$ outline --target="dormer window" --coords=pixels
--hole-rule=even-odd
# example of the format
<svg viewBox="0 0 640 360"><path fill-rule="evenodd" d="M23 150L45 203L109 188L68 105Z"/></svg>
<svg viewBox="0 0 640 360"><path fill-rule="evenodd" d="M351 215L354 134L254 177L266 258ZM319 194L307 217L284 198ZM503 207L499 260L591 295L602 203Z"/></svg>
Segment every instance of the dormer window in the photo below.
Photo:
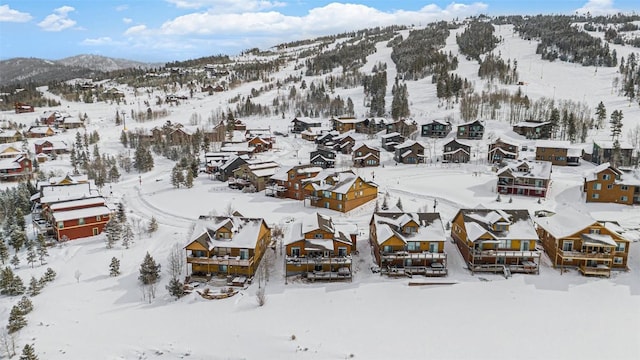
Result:
<svg viewBox="0 0 640 360"><path fill-rule="evenodd" d="M509 230L508 229L508 225L506 224L494 224L494 230L500 232Z"/></svg>
<svg viewBox="0 0 640 360"><path fill-rule="evenodd" d="M602 233L600 231L600 229L596 228L591 228L590 230L589 228L589 233L592 234L598 234Z"/></svg>
<svg viewBox="0 0 640 360"><path fill-rule="evenodd" d="M405 233L409 234L413 234L417 232L417 228L412 226L409 226L405 227Z"/></svg>

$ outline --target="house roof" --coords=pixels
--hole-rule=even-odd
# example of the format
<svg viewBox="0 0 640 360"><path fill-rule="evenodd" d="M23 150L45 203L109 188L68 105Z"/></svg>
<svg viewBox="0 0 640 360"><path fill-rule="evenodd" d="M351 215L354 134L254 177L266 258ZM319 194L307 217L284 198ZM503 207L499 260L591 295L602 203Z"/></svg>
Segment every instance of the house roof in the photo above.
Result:
<svg viewBox="0 0 640 360"><path fill-rule="evenodd" d="M382 140L383 139L386 139L398 136L403 136L400 133L396 132L393 132L389 133L381 135Z"/></svg>
<svg viewBox="0 0 640 360"><path fill-rule="evenodd" d="M292 122L300 122L306 124L318 124L322 122L319 120L315 120L309 117L297 117L293 119Z"/></svg>
<svg viewBox="0 0 640 360"><path fill-rule="evenodd" d="M21 168L20 162L26 158L22 155L18 155L18 156L10 158L4 158L0 159L0 170L13 170Z"/></svg>
<svg viewBox="0 0 640 360"><path fill-rule="evenodd" d="M522 121L513 125L513 127L523 127L534 128L551 124L551 122L536 122L526 121Z"/></svg>
<svg viewBox="0 0 640 360"><path fill-rule="evenodd" d="M98 207L93 207L74 210L62 211L54 211L52 215L54 221L66 221L76 219L108 215L111 213L110 209L106 206L96 206Z"/></svg>
<svg viewBox="0 0 640 360"><path fill-rule="evenodd" d="M453 138L443 146L446 146L452 143L456 143L463 146L471 148L471 144L465 141L457 139L458 138Z"/></svg>
<svg viewBox="0 0 640 360"><path fill-rule="evenodd" d="M550 178L552 170L552 163L548 161L539 161L522 160L518 161L510 161L496 173L499 176L508 171L513 177L518 178L544 179L549 180ZM523 171L518 170L523 168Z"/></svg>
<svg viewBox="0 0 640 360"><path fill-rule="evenodd" d="M400 149L407 148L411 147L416 144L424 148L424 146L418 142L414 140L407 140L401 144L395 146L396 151L397 150Z"/></svg>
<svg viewBox="0 0 640 360"><path fill-rule="evenodd" d="M95 198L90 198L74 200L63 202L56 203L51 205L50 208L53 211L57 211L73 207L96 205L105 205L105 199L101 197L93 197Z"/></svg>
<svg viewBox="0 0 640 360"><path fill-rule="evenodd" d="M473 242L480 241L480 237L486 233L490 234L492 240L511 239L537 240L538 237L528 210L472 209L461 209L458 214L462 214L465 226L469 240ZM501 224L508 225L508 231L497 231L492 229L495 224Z"/></svg>
<svg viewBox="0 0 640 360"><path fill-rule="evenodd" d="M375 212L373 218L376 228L377 241L380 245L393 236L395 236L405 243L409 241L424 242L434 242L432 241L445 242L446 236L443 225L439 213L413 213L391 212ZM407 234L402 232L402 227L411 221L416 222L419 226L416 233Z"/></svg>
<svg viewBox="0 0 640 360"><path fill-rule="evenodd" d="M262 218L248 218L236 216L226 217L228 216L200 216L195 225L194 231L189 243L196 241L209 250L222 247L227 248L241 248L254 249L258 240L261 228L264 221ZM216 232L223 227L228 227L232 234L230 239L216 237Z"/></svg>
<svg viewBox="0 0 640 360"><path fill-rule="evenodd" d="M535 221L538 226L542 228L557 239L567 237L577 233L598 222L592 217L586 213L579 212L572 207L564 206L564 207L557 209L554 215L536 218Z"/></svg>
<svg viewBox="0 0 640 360"><path fill-rule="evenodd" d="M285 245L287 245L304 239L305 241L305 247L310 246L310 249L315 250L319 248L323 248L327 250L333 250L333 246L328 247L328 241L338 241L347 244L352 244L352 239L342 231L336 228L331 217L316 212L315 214L307 215L293 223L290 229ZM332 239L305 239L305 234L318 230L321 230L333 234Z"/></svg>

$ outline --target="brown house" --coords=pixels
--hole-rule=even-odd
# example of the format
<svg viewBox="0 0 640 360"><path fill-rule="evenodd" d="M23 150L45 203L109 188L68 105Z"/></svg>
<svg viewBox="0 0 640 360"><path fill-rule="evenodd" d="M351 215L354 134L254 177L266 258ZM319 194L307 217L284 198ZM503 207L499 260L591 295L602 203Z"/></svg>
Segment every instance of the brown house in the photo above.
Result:
<svg viewBox="0 0 640 360"><path fill-rule="evenodd" d="M323 168L309 164L282 169L275 173L270 179L270 184L266 187L265 192L266 195L271 196L287 198L298 200L304 200L303 181L314 177L323 170Z"/></svg>
<svg viewBox="0 0 640 360"><path fill-rule="evenodd" d="M586 202L597 202L627 204L627 205L640 204L640 173L637 169L625 171L612 166L608 162L598 166L587 174L584 180L583 190L586 196Z"/></svg>
<svg viewBox="0 0 640 360"><path fill-rule="evenodd" d="M401 144L395 146L394 155L394 159L397 163L408 164L416 164L425 162L425 157L424 155L425 149L423 145L413 140L407 140Z"/></svg>
<svg viewBox="0 0 640 360"><path fill-rule="evenodd" d="M524 160L520 161L510 161L503 167L497 171L497 191L501 194L508 194L538 197L546 197L547 192L551 181L552 163L547 161L533 161Z"/></svg>
<svg viewBox="0 0 640 360"><path fill-rule="evenodd" d="M394 151L395 147L396 146L404 142L405 141L405 137L401 135L402 134L395 132L391 132L393 133L388 133L381 136L381 144L382 148L388 151Z"/></svg>
<svg viewBox="0 0 640 360"><path fill-rule="evenodd" d="M34 142L35 153L38 154L42 153L47 154L51 154L53 153L58 154L66 153L69 151L69 147L67 146L66 142L59 140L39 139Z"/></svg>
<svg viewBox="0 0 640 360"><path fill-rule="evenodd" d="M265 189L269 180L278 170L280 166L278 163L267 161L253 161L240 165L237 169L233 171L233 175L236 181L239 179L243 180L254 186L256 191L261 191ZM232 181L230 181L230 186L232 185Z"/></svg>
<svg viewBox="0 0 640 360"><path fill-rule="evenodd" d="M377 185L373 183L365 181L351 171L337 172L325 170L314 177L306 180L304 188L305 193L310 200L310 206L321 207L342 212L347 212L370 201L375 200L377 196Z"/></svg>
<svg viewBox="0 0 640 360"><path fill-rule="evenodd" d="M463 141L454 138L444 145L443 150L443 162L456 163L469 163L471 156L471 145Z"/></svg>
<svg viewBox="0 0 640 360"><path fill-rule="evenodd" d="M26 133L27 137L32 138L40 138L47 137L55 135L55 131L49 126L33 126L28 129Z"/></svg>
<svg viewBox="0 0 640 360"><path fill-rule="evenodd" d="M23 155L19 155L12 158L0 158L0 181L19 181L25 179L29 179L32 174L32 161Z"/></svg>
<svg viewBox="0 0 640 360"><path fill-rule="evenodd" d="M343 133L332 138L333 144L333 149L343 154L351 154L353 147L355 144L355 138L351 135L355 132L351 131Z"/></svg>
<svg viewBox="0 0 640 360"><path fill-rule="evenodd" d="M535 248L538 237L528 210L460 209L452 221L451 230L451 235L469 269L473 272L501 272L508 278L512 272L532 273L539 274L539 263L540 253Z"/></svg>
<svg viewBox="0 0 640 360"><path fill-rule="evenodd" d="M25 103L17 102L14 105L16 115L17 114L34 112L34 107L31 105Z"/></svg>
<svg viewBox="0 0 640 360"><path fill-rule="evenodd" d="M515 160L518 158L519 146L516 144L499 138L488 146L488 156L487 160L491 163L498 163L502 162L507 159L511 160Z"/></svg>
<svg viewBox="0 0 640 360"><path fill-rule="evenodd" d="M186 144L191 142L192 141L193 133L189 130L188 130L183 127L179 127L169 133L168 138L169 142L174 145L181 144Z"/></svg>
<svg viewBox="0 0 640 360"><path fill-rule="evenodd" d="M265 252L271 244L271 230L262 218L249 218L238 216L200 216L190 241L185 247L187 267L190 268L190 278L199 277L208 279L214 276L227 278L229 282L242 283L246 282L248 278L254 275ZM232 281L235 276L244 276L244 280Z"/></svg>
<svg viewBox="0 0 640 360"><path fill-rule="evenodd" d="M367 128L365 125L365 119L358 119L354 117L345 116L341 116L336 118L334 117L330 119L333 129L337 131L342 134L349 131L353 131L359 133L367 133Z"/></svg>
<svg viewBox="0 0 640 360"><path fill-rule="evenodd" d="M576 268L584 275L610 276L612 269L627 270L627 264L630 241L624 238L616 232L608 228L588 215L567 207L548 217L541 217L536 219L540 240L554 267L559 268L563 271L568 267Z"/></svg>
<svg viewBox="0 0 640 360"><path fill-rule="evenodd" d="M447 136L451 132L452 128L452 124L448 121L436 120L432 120L431 122L421 125L421 136L425 137L436 138L443 138Z"/></svg>
<svg viewBox="0 0 640 360"><path fill-rule="evenodd" d="M312 127L321 127L321 121L312 119L308 117L295 117L291 122L290 128L292 133L300 133Z"/></svg>
<svg viewBox="0 0 640 360"><path fill-rule="evenodd" d="M514 132L527 138L528 139L550 139L553 127L551 122L539 122L525 121L514 124L512 128Z"/></svg>
<svg viewBox="0 0 640 360"><path fill-rule="evenodd" d="M352 265L351 252L355 250L356 234L347 234L343 231L338 230L333 222L331 217L317 213L315 213L293 223L289 232L288 238L285 242L285 252L286 276L301 275L310 280L350 280L352 276Z"/></svg>
<svg viewBox="0 0 640 360"><path fill-rule="evenodd" d="M478 120L474 120L476 121L472 121L458 125L456 134L457 138L461 139L474 140L482 140L484 133L484 125Z"/></svg>
<svg viewBox="0 0 640 360"><path fill-rule="evenodd" d="M352 157L354 167L374 167L380 165L380 150L377 148L368 145L364 143L355 146L353 150Z"/></svg>
<svg viewBox="0 0 640 360"><path fill-rule="evenodd" d="M550 161L553 165L562 166L576 166L580 165L580 159L582 155L582 149L572 146L569 141L540 140L536 142L536 160L543 161Z"/></svg>
<svg viewBox="0 0 640 360"><path fill-rule="evenodd" d="M438 213L413 213L391 212L375 212L369 223L369 238L375 260L381 274L413 276L415 274L422 274L426 276L441 276L447 274L447 256L444 250L446 237L443 224Z"/></svg>
<svg viewBox="0 0 640 360"><path fill-rule="evenodd" d="M593 142L593 147L591 161L596 164L610 163L614 163L615 146L613 141L599 140ZM634 147L623 141L619 141L620 151L619 158L615 166L631 166L634 162L633 155Z"/></svg>
<svg viewBox="0 0 640 360"><path fill-rule="evenodd" d="M256 136L248 140L248 146L254 149L252 153L257 153L266 151L272 149L272 143L269 141L258 136Z"/></svg>
<svg viewBox="0 0 640 360"><path fill-rule="evenodd" d="M16 130L12 129L8 129L4 130L0 129L0 144L10 143L19 141L23 138L20 132Z"/></svg>

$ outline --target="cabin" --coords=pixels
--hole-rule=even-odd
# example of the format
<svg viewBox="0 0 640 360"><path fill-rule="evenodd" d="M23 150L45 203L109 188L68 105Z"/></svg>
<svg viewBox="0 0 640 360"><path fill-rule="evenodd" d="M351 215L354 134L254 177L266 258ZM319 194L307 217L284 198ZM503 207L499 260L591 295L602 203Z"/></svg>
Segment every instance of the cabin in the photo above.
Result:
<svg viewBox="0 0 640 360"><path fill-rule="evenodd" d="M385 274L391 276L411 276L419 274L427 276L442 276L447 275L447 255L444 249L446 238L443 224L439 213L374 212L369 223L369 239L372 249L373 256L381 275Z"/></svg>
<svg viewBox="0 0 640 360"><path fill-rule="evenodd" d="M56 127L68 130L71 129L75 129L84 127L84 121L81 119L77 117L73 116L64 116L56 123Z"/></svg>
<svg viewBox="0 0 640 360"><path fill-rule="evenodd" d="M366 133L367 129L364 119L358 119L354 117L346 116L339 117L332 117L330 120L333 129L337 131L341 134L351 131L359 133Z"/></svg>
<svg viewBox="0 0 640 360"><path fill-rule="evenodd" d="M69 147L65 141L59 140L39 139L34 142L34 148L36 154L63 154L69 152Z"/></svg>
<svg viewBox="0 0 640 360"><path fill-rule="evenodd" d="M586 202L617 203L617 204L634 205L640 204L640 170L636 169L623 170L613 166L608 162L598 166L594 169L588 172L584 178L584 184L583 188Z"/></svg>
<svg viewBox="0 0 640 360"><path fill-rule="evenodd" d="M49 137L55 135L55 131L49 126L32 126L27 130L26 135L29 138L38 138Z"/></svg>
<svg viewBox="0 0 640 360"><path fill-rule="evenodd" d="M17 142L22 140L22 135L18 130L10 129L0 129L0 144L3 144Z"/></svg>
<svg viewBox="0 0 640 360"><path fill-rule="evenodd" d="M499 138L492 143L488 145L488 155L487 159L489 163L500 163L506 160L516 160L518 157L519 145L501 138Z"/></svg>
<svg viewBox="0 0 640 360"><path fill-rule="evenodd" d="M0 181L19 181L23 180L30 179L32 174L32 161L24 155L19 155L12 158L0 158Z"/></svg>
<svg viewBox="0 0 640 360"><path fill-rule="evenodd" d="M400 134L396 132L391 132L393 133L388 133L381 136L381 144L382 148L388 151L393 151L395 150L395 146L404 142L405 141L405 137Z"/></svg>
<svg viewBox="0 0 640 360"><path fill-rule="evenodd" d="M246 155L241 155L231 154L223 164L218 166L218 171L216 175L216 178L221 181L227 181L234 176L234 172L242 165L247 163L249 159Z"/></svg>
<svg viewBox="0 0 640 360"><path fill-rule="evenodd" d="M333 145L333 149L343 154L351 154L353 147L355 144L355 138L353 137L354 131L350 131L343 133L332 138Z"/></svg>
<svg viewBox="0 0 640 360"><path fill-rule="evenodd" d="M497 171L497 190L499 194L508 195L518 195L544 198L547 194L551 181L552 163L547 161L533 161L524 160L520 161L509 161L502 168Z"/></svg>
<svg viewBox="0 0 640 360"><path fill-rule="evenodd" d="M407 140L401 144L395 146L394 155L394 159L397 163L408 164L417 164L425 162L425 156L424 154L425 150L424 146L416 141L412 140Z"/></svg>
<svg viewBox="0 0 640 360"><path fill-rule="evenodd" d="M582 149L571 145L572 144L568 141L540 140L536 142L536 160L541 161L550 161L553 165L560 166L576 166L580 165L580 159L582 155Z"/></svg>
<svg viewBox="0 0 640 360"><path fill-rule="evenodd" d="M34 107L31 105L24 103L20 102L16 102L14 105L15 113L18 114L25 113L29 113L34 112Z"/></svg>
<svg viewBox="0 0 640 360"><path fill-rule="evenodd" d="M330 132L334 132L336 136L339 132L333 131L329 128L323 127L310 127L300 133L302 139L313 142L316 142L318 138L329 133Z"/></svg>
<svg viewBox="0 0 640 360"><path fill-rule="evenodd" d="M231 283L235 277L244 277L244 281L235 281L244 283L254 276L264 254L271 245L271 229L262 218L250 218L239 216L200 216L196 223L189 242L185 247L187 268L190 279L198 279L209 280L213 277L225 279Z"/></svg>
<svg viewBox="0 0 640 360"><path fill-rule="evenodd" d="M524 122L519 122L513 125L512 130L516 133L523 136L528 139L538 140L539 139L550 139L552 134L553 126L551 122L544 122L522 121Z"/></svg>
<svg viewBox="0 0 640 360"><path fill-rule="evenodd" d="M105 99L114 100L119 100L124 98L125 97L125 93L121 91L114 87L106 90L102 94Z"/></svg>
<svg viewBox="0 0 640 360"><path fill-rule="evenodd" d="M394 132L394 125L395 121L391 120L391 121L385 118L381 117L372 117L364 119L363 126L364 131L368 134L374 134L379 132L384 131L388 133Z"/></svg>
<svg viewBox="0 0 640 360"><path fill-rule="evenodd" d="M567 268L576 268L583 275L603 276L610 277L612 270L628 270L627 260L628 261L630 241L587 214L578 212L571 207L565 207L550 216L536 218L539 238L554 267L559 268L562 274Z"/></svg>
<svg viewBox="0 0 640 360"><path fill-rule="evenodd" d="M285 242L285 261L286 277L297 275L311 281L321 281L352 280L352 261L351 254L356 248L356 233L349 233L338 229L330 216L315 213L298 220L292 224Z"/></svg>
<svg viewBox="0 0 640 360"><path fill-rule="evenodd" d="M178 145L191 144L194 133L190 130L183 127L177 127L168 134L167 139L171 145Z"/></svg>
<svg viewBox="0 0 640 360"><path fill-rule="evenodd" d="M477 140L482 140L484 133L484 125L478 120L468 122L464 123L457 126L457 130L456 135L458 139Z"/></svg>
<svg viewBox="0 0 640 360"><path fill-rule="evenodd" d="M355 175L352 171L337 172L327 169L310 179L304 180L304 188L306 196L310 201L310 205L316 207L320 207L341 212L347 212L377 198L378 189L376 184L364 180L359 176Z"/></svg>
<svg viewBox="0 0 640 360"><path fill-rule="evenodd" d="M309 117L295 117L291 122L290 128L290 132L295 133L300 133L310 128L315 127L321 127L321 121L312 119Z"/></svg>
<svg viewBox="0 0 640 360"><path fill-rule="evenodd" d="M615 165L619 167L631 166L634 164L633 153L634 149L633 146L624 141L619 141L620 151L620 156L614 164L614 160L615 146L613 141L598 140L593 142L593 147L591 161L594 163L599 165L607 162Z"/></svg>
<svg viewBox="0 0 640 360"><path fill-rule="evenodd" d="M80 208L73 210L64 210L54 211L51 216L54 225L56 238L58 241L73 240L98 235L103 232L110 218L111 210L106 206L90 206L92 207Z"/></svg>
<svg viewBox="0 0 640 360"><path fill-rule="evenodd" d="M480 272L499 272L508 277L514 272L533 274L538 274L540 254L535 248L538 240L538 236L528 210L524 209L520 210L482 209L460 209L452 220L451 229L451 236L459 250L471 273Z"/></svg>
<svg viewBox="0 0 640 360"><path fill-rule="evenodd" d="M247 141L248 146L254 149L252 153L258 153L270 150L272 149L272 143L269 141L258 136L253 137Z"/></svg>
<svg viewBox="0 0 640 360"><path fill-rule="evenodd" d="M387 133L396 132L400 134L405 137L408 137L414 133L417 133L418 129L418 126L416 122L412 120L402 119L397 120L391 123L386 126L387 130Z"/></svg>
<svg viewBox="0 0 640 360"><path fill-rule="evenodd" d="M453 138L443 146L443 162L456 163L468 163L471 158L471 144L464 141Z"/></svg>
<svg viewBox="0 0 640 360"><path fill-rule="evenodd" d="M324 169L334 168L336 160L336 155L335 151L319 146L316 150L310 152L310 162L312 165L321 167Z"/></svg>
<svg viewBox="0 0 640 360"><path fill-rule="evenodd" d="M277 172L280 167L280 164L270 161L248 161L248 162L239 166L233 173L234 180L244 180L244 182L252 185L256 191L261 191L265 189L270 178ZM233 187L233 183L229 179L229 186Z"/></svg>
<svg viewBox="0 0 640 360"><path fill-rule="evenodd" d="M272 176L265 190L265 195L283 198L288 198L298 200L304 200L305 196L303 189L304 184L303 180L309 179L314 177L324 169L321 167L310 164L306 164L280 169Z"/></svg>
<svg viewBox="0 0 640 360"><path fill-rule="evenodd" d="M441 120L432 120L431 122L421 125L421 137L438 138L445 138L452 130L452 125L450 122Z"/></svg>
<svg viewBox="0 0 640 360"><path fill-rule="evenodd" d="M373 147L368 145L364 143L360 143L355 145L352 155L353 167L376 167L380 165L380 152L379 148Z"/></svg>
<svg viewBox="0 0 640 360"><path fill-rule="evenodd" d="M0 159L9 158L14 158L21 155L27 155L21 149L14 145L0 145Z"/></svg>
<svg viewBox="0 0 640 360"><path fill-rule="evenodd" d="M321 132L314 140L316 144L325 146L326 147L332 147L335 143L333 139L339 135L340 135L340 133L334 130L329 129L327 130L321 131ZM325 129L323 128L318 128L321 129Z"/></svg>

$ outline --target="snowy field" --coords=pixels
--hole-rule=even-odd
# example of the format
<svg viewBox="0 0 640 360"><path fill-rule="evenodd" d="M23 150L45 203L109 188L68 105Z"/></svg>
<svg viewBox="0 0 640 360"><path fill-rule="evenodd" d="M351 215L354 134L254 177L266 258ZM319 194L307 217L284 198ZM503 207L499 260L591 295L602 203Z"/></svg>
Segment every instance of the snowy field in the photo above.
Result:
<svg viewBox="0 0 640 360"><path fill-rule="evenodd" d="M228 189L227 185L200 174L192 189L174 189L168 180L173 162L156 156L154 170L145 174L124 173L120 181L102 188L105 195L124 202L129 219L139 219L144 226L154 216L161 227L152 237L141 234L130 249L105 247L103 236L74 241L51 249L47 265L30 268L24 259L16 273L26 280L52 266L59 276L32 300L35 308L27 317L29 324L17 335L18 346L33 342L41 359L446 359L640 359L640 230L630 231L630 272L614 272L610 279L584 277L574 270L560 274L543 255L540 275L515 275L508 279L494 274L469 274L455 245L447 241L449 276L438 280L455 284L409 287L409 279L390 279L371 272L372 259L368 242L368 222L376 204L372 202L345 214L305 206L302 202L270 198L261 193L250 194ZM145 302L137 280L139 266L147 251L163 265L173 244L185 244L195 217L205 214L221 214L229 206L250 217L264 217L269 224L287 227L291 220L318 211L331 215L337 224L356 224L359 232L353 282L324 284L290 280L285 284L280 246L276 250L276 262L266 286L266 305L259 307L256 300L257 282L228 299L209 301L194 293L175 301L164 289L169 276L164 273L155 301ZM567 205L604 220L615 220L628 229L640 227L640 208L610 204L585 204L580 191L584 172L594 167L586 162L576 168L553 168L551 191L545 201L515 196L496 202L496 179L486 161L486 142L480 142L470 164L461 165L447 164L395 165L389 153L382 152L384 167L357 170L361 176L379 184L380 195L389 194L391 205L401 198L405 211L433 211L434 199L444 221L450 221L459 208L479 206L551 211ZM524 90L532 98L543 96L587 102L593 108L602 100L609 111L624 110L624 132L640 124L639 107L610 93L617 68L584 68L573 64L542 62L535 53L535 44L513 36L509 26L497 28L506 41L498 46L504 58L518 59L520 76L527 84ZM113 125L115 111L137 109L135 100L117 109L115 105L61 102L69 114L87 113L92 120L86 131L100 131L100 152L114 155L126 151L119 142L121 128ZM227 99L261 85L255 82L227 92L190 100L170 109L169 121L186 123L194 112L205 118L214 110L225 107ZM408 84L413 117L419 122L451 114L458 120L457 111L438 108L430 78ZM291 136L277 138L276 150L259 156L288 166L307 161L312 144ZM293 116L243 119L249 128L271 126L272 130L286 130ZM386 61L391 80L395 76L389 49L380 43L377 53L368 57L368 66ZM476 82L476 89L482 88L475 63L460 58L459 74ZM353 98L358 117L364 115L361 89L337 89L335 93ZM69 172L68 156L41 165L44 171ZM0 324L6 324L10 308L19 299L2 296L0 300ZM2 112L0 119L32 124L35 115ZM487 122L494 135L512 134L507 123ZM108 277L111 257L120 258L122 276ZM454 31L445 48L457 54ZM295 73L292 64L277 75L282 78ZM130 126L154 127L168 119ZM631 48L611 45L625 57ZM73 142L75 131L57 136ZM275 92L256 98L268 104ZM607 128L590 137L608 136ZM432 145L441 154L442 140ZM391 103L390 86L387 102Z"/></svg>

